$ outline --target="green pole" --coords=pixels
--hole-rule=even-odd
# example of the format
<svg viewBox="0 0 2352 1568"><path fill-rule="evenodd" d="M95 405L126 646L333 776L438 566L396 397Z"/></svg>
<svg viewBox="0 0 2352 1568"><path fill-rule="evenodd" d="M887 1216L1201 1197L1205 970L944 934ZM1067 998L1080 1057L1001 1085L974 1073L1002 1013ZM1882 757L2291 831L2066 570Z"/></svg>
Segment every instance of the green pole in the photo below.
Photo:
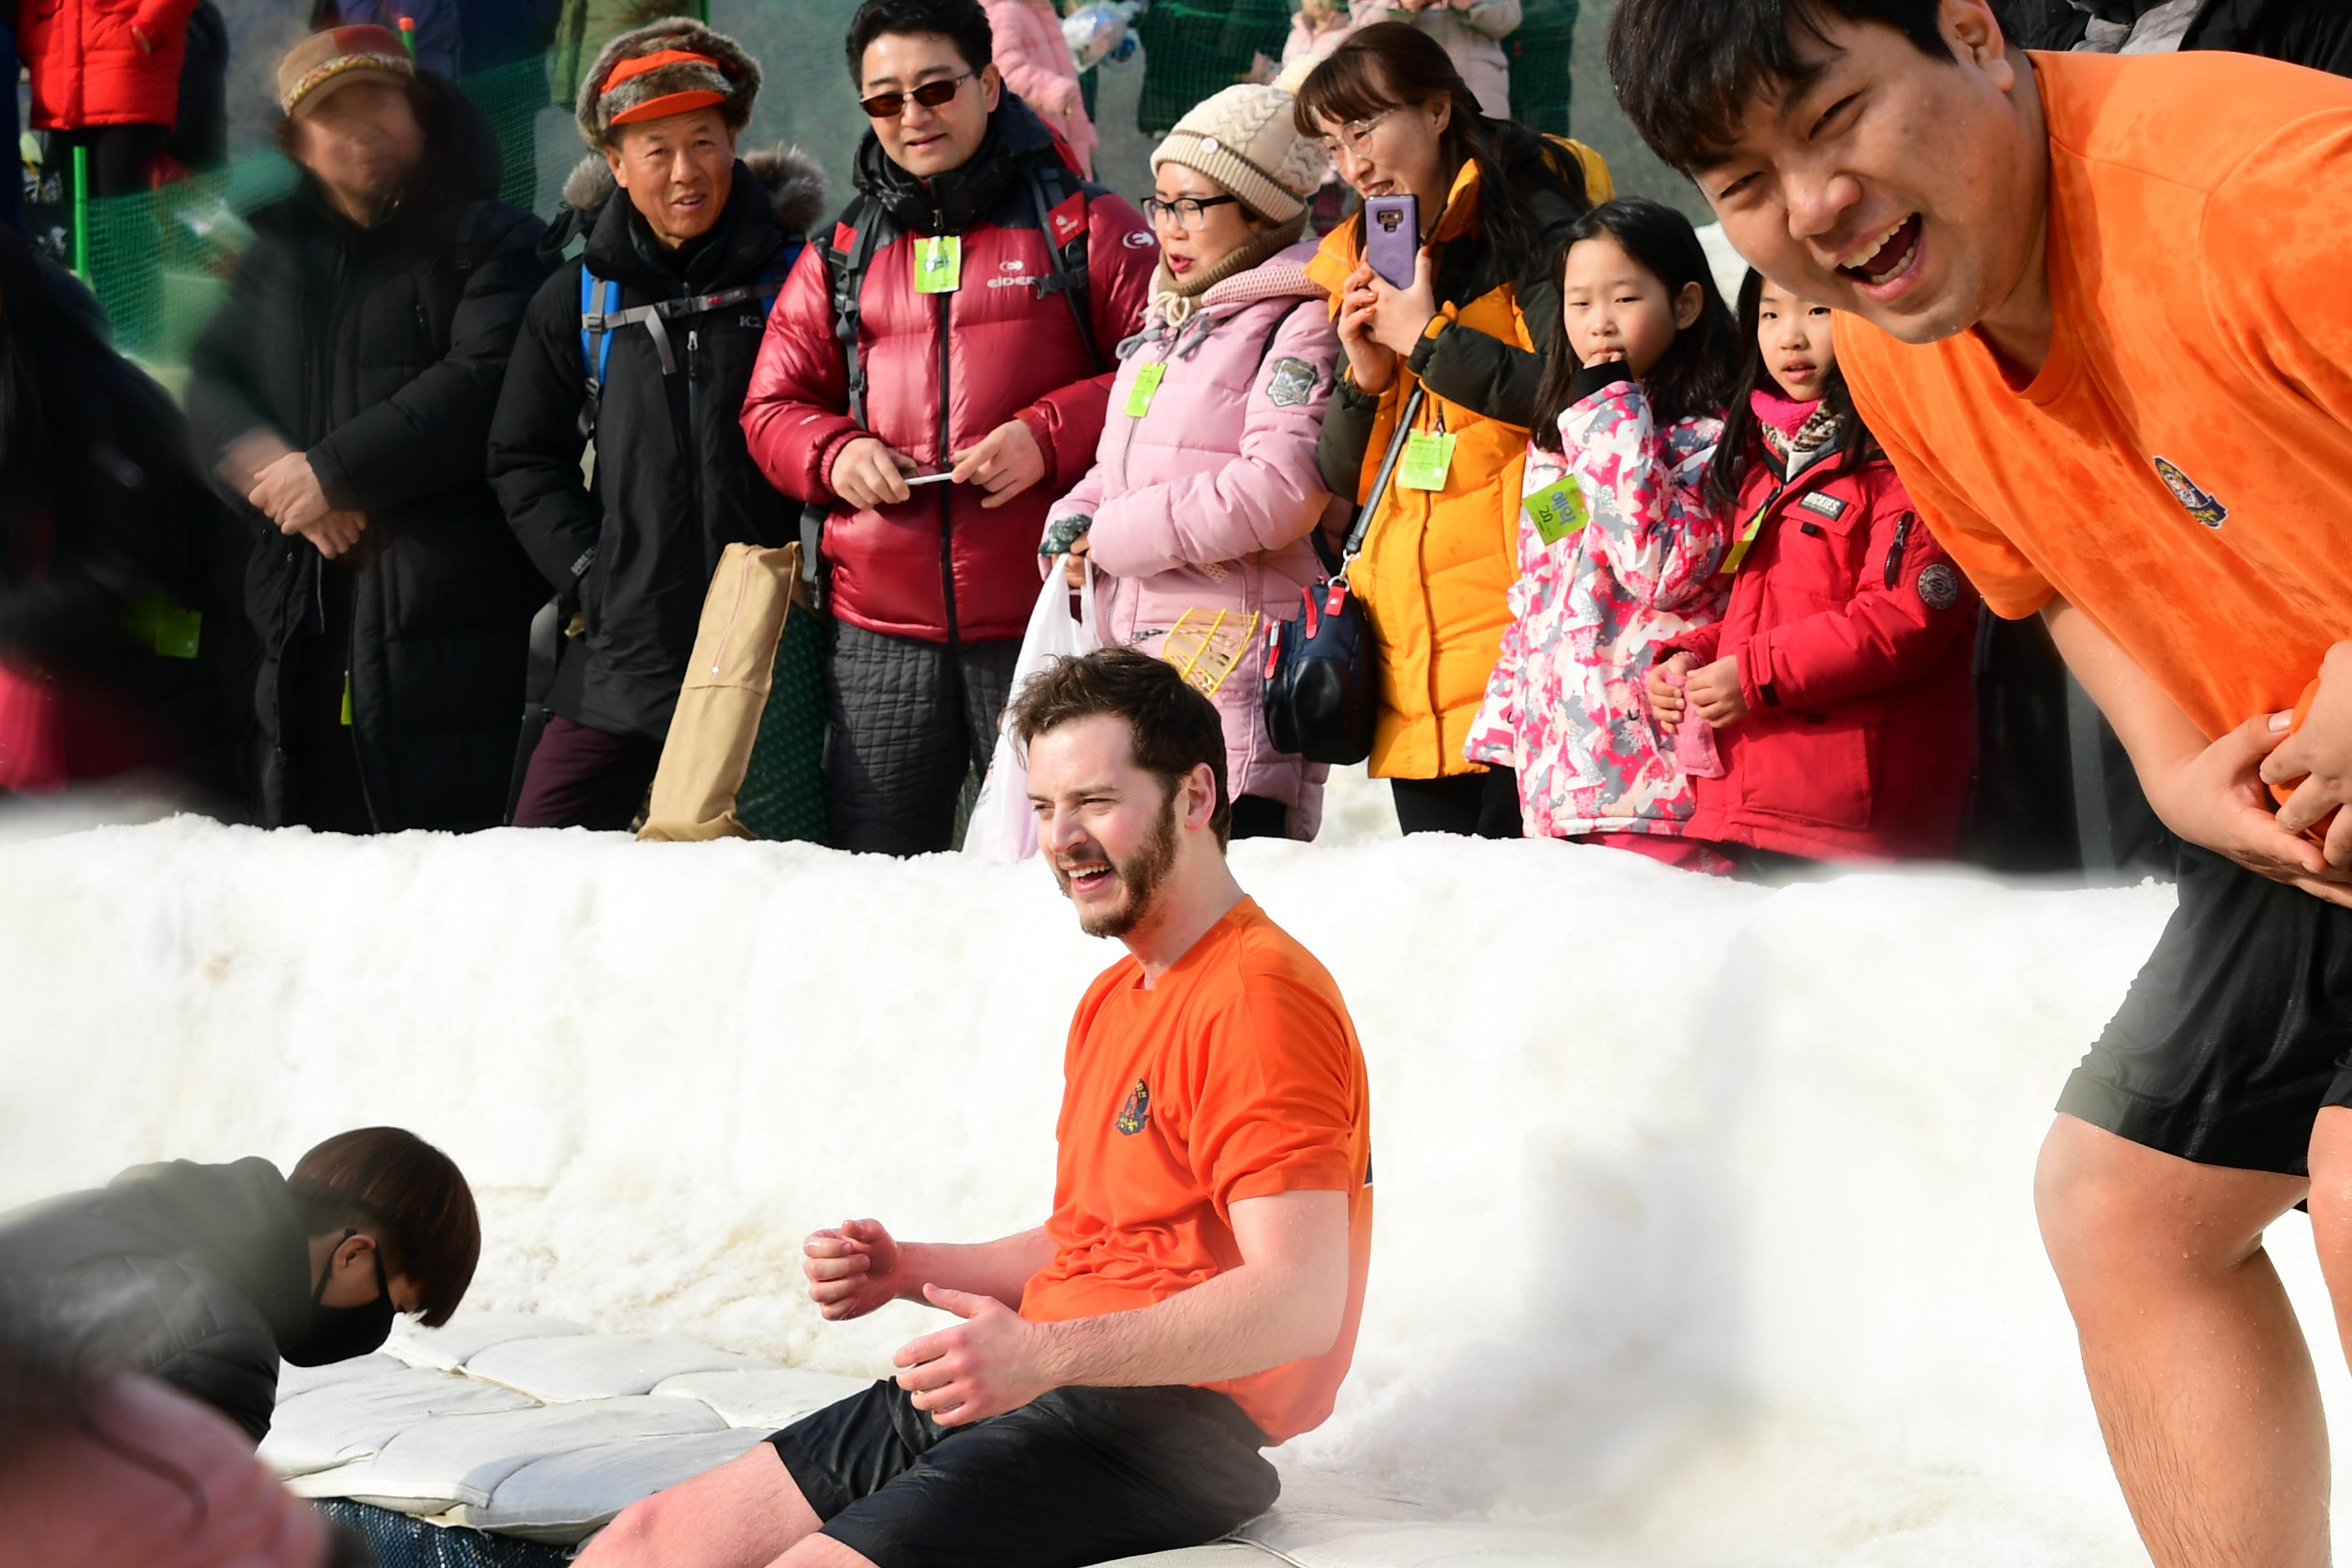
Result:
<svg viewBox="0 0 2352 1568"><path fill-rule="evenodd" d="M74 189L72 214L73 217L73 270L86 285L89 282L89 252L88 153L87 146L77 144L72 148L72 164Z"/></svg>

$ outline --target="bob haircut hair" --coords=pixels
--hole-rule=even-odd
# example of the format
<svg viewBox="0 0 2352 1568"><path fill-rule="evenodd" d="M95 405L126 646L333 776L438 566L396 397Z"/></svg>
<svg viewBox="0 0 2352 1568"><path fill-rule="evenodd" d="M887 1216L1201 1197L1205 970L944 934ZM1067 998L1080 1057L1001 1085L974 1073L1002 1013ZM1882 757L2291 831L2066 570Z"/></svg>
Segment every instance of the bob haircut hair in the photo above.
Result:
<svg viewBox="0 0 2352 1568"><path fill-rule="evenodd" d="M1590 206L1580 165L1564 153L1547 147L1548 156L1516 169L1516 183L1503 166L1499 132L1507 122L1488 121L1442 45L1407 23L1385 22L1366 26L1347 38L1305 79L1297 96L1293 120L1302 136L1321 137L1320 119L1341 126L1398 108L1424 106L1445 98L1453 109L1440 145L1451 169L1468 162L1478 167L1478 225L1508 274L1515 277L1541 263L1539 233L1524 203L1530 186L1549 185L1580 210ZM1358 246L1362 248L1362 225L1358 224Z"/></svg>
<svg viewBox="0 0 2352 1568"><path fill-rule="evenodd" d="M1160 780L1168 800L1196 767L1209 766L1213 777L1214 805L1211 825L1222 850L1230 841L1232 812L1227 779L1227 753L1222 721L1213 704L1165 661L1127 647L1112 647L1082 656L1058 659L1024 684L1007 710L1013 735L1024 752L1038 737L1072 722L1097 716L1113 716L1128 721L1134 763Z"/></svg>
<svg viewBox="0 0 2352 1568"><path fill-rule="evenodd" d="M1956 63L1938 24L1939 0L1625 0L1612 17L1607 46L1607 66L1621 108L1646 143L1663 161L1690 175L1724 162L1748 107L1759 101L1775 107L1804 92L1835 58L1823 31L1828 19L1890 27L1930 59Z"/></svg>
<svg viewBox="0 0 2352 1568"><path fill-rule="evenodd" d="M447 1155L404 1129L379 1127L351 1131L328 1139L304 1154L287 1180L301 1205L308 1234L320 1235L348 1224L369 1232L382 1247L386 1272L404 1274L418 1286L426 1326L445 1325L463 1300L479 1260L480 1235L477 1205L464 1175Z"/></svg>
<svg viewBox="0 0 2352 1568"><path fill-rule="evenodd" d="M1736 327L1718 290L1704 248L1688 219L1676 210L1648 197L1625 195L1592 209L1570 231L1559 265L1576 243L1601 238L1613 239L1634 262L1658 279L1672 300L1695 283L1704 291L1700 313L1691 326L1678 330L1670 347L1641 380L1656 424L1661 427L1684 418L1718 414L1726 408L1740 366ZM1564 310L1550 343L1531 437L1545 451L1561 452L1560 417L1579 400L1574 389L1581 366L1570 339Z"/></svg>
<svg viewBox="0 0 2352 1568"><path fill-rule="evenodd" d="M1768 366L1759 342L1761 295L1766 281L1762 274L1751 268L1742 284L1738 300L1737 325L1748 349L1726 414L1724 426L1708 466L1706 485L1708 497L1727 511L1737 504L1748 468L1761 448L1761 425L1753 409L1750 395L1759 390L1781 391ZM1837 458L1822 470L1825 479L1840 478L1882 457L1882 449L1858 414L1842 370L1832 363L1821 401L1822 411L1840 419Z"/></svg>
<svg viewBox="0 0 2352 1568"><path fill-rule="evenodd" d="M845 37L846 60L854 88L863 89L863 55L875 39L885 35L938 36L950 41L971 71L978 74L992 63L992 31L985 12L977 0L865 0L853 16Z"/></svg>

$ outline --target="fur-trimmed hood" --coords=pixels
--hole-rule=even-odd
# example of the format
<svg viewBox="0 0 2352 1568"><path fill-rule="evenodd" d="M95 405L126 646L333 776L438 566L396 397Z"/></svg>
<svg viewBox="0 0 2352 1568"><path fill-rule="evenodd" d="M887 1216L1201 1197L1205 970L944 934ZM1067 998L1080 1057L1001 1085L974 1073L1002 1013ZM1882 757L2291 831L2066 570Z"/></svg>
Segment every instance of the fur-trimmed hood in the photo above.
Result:
<svg viewBox="0 0 2352 1568"><path fill-rule="evenodd" d="M767 190L771 211L778 226L788 234L804 236L813 231L826 209L827 177L814 161L798 148L780 143L772 148L745 153L738 161ZM566 178L561 194L566 205L585 219L599 212L616 192L617 184L602 152L593 152L585 155Z"/></svg>
<svg viewBox="0 0 2352 1568"><path fill-rule="evenodd" d="M592 149L605 147L613 115L672 93L718 90L727 95L719 106L724 121L738 133L748 124L763 74L758 62L734 40L685 16L668 16L623 33L607 41L581 79L574 112L583 138ZM685 60L667 61L616 85L609 95L603 90L609 75L622 62L667 52L673 51L703 57L717 66Z"/></svg>

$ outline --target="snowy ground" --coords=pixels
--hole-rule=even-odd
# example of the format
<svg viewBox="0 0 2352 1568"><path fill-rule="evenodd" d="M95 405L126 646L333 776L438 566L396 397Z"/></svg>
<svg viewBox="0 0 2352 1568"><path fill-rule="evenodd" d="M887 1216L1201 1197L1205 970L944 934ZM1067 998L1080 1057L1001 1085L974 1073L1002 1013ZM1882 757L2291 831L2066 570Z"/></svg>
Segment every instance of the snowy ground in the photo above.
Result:
<svg viewBox="0 0 2352 1568"><path fill-rule="evenodd" d="M2116 1004L2170 909L2168 889L2036 892L1960 875L1867 876L1778 893L1707 882L1605 850L1427 840L1235 847L1243 882L1334 969L1358 1017L1374 1076L1380 1235L1357 1369L1328 1426L1284 1450L1297 1531L1332 1562L1450 1562L1446 1519L1507 1524L1512 1561L1738 1568L2143 1562L2113 1489L2029 1209L2030 1163L2062 1077ZM824 1326L796 1291L796 1243L812 1226L871 1213L912 1237L991 1236L1035 1222L1047 1205L1060 1045L1074 1000L1113 950L1078 935L1041 868L857 859L800 847L640 844L572 832L345 841L176 820L74 832L58 816L0 825L0 1205L90 1183L135 1160L267 1153L285 1163L324 1132L374 1121L408 1124L453 1151L478 1183L489 1231L477 1305L555 1313L614 1331L676 1331L826 1371L868 1373L928 1316L904 1306L857 1325ZM2339 1410L2352 1410L2299 1215L2275 1237ZM1334 828L1363 838L1382 826L1381 792L1357 786L1334 802Z"/></svg>

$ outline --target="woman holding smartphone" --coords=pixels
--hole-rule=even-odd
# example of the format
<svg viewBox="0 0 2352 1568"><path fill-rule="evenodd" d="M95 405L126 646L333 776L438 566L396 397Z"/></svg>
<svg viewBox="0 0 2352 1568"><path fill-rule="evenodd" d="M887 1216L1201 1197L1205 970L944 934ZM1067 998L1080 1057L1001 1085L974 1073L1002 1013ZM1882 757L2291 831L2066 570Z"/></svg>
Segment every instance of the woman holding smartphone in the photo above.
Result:
<svg viewBox="0 0 2352 1568"><path fill-rule="evenodd" d="M1512 775L1467 762L1463 750L1509 621L1522 465L1545 363L1533 345L1549 342L1559 320L1560 253L1569 231L1593 202L1612 195L1606 166L1589 148L1485 116L1441 45L1411 26L1381 22L1358 30L1303 81L1297 119L1368 207L1326 237L1307 271L1328 292L1346 363L1322 428L1317 459L1327 486L1353 502L1368 497L1392 442L1401 453L1349 580L1367 608L1381 665L1381 706L1369 771L1390 780L1402 830L1517 837L1520 815ZM1423 394L1401 440L1398 426L1417 388Z"/></svg>

